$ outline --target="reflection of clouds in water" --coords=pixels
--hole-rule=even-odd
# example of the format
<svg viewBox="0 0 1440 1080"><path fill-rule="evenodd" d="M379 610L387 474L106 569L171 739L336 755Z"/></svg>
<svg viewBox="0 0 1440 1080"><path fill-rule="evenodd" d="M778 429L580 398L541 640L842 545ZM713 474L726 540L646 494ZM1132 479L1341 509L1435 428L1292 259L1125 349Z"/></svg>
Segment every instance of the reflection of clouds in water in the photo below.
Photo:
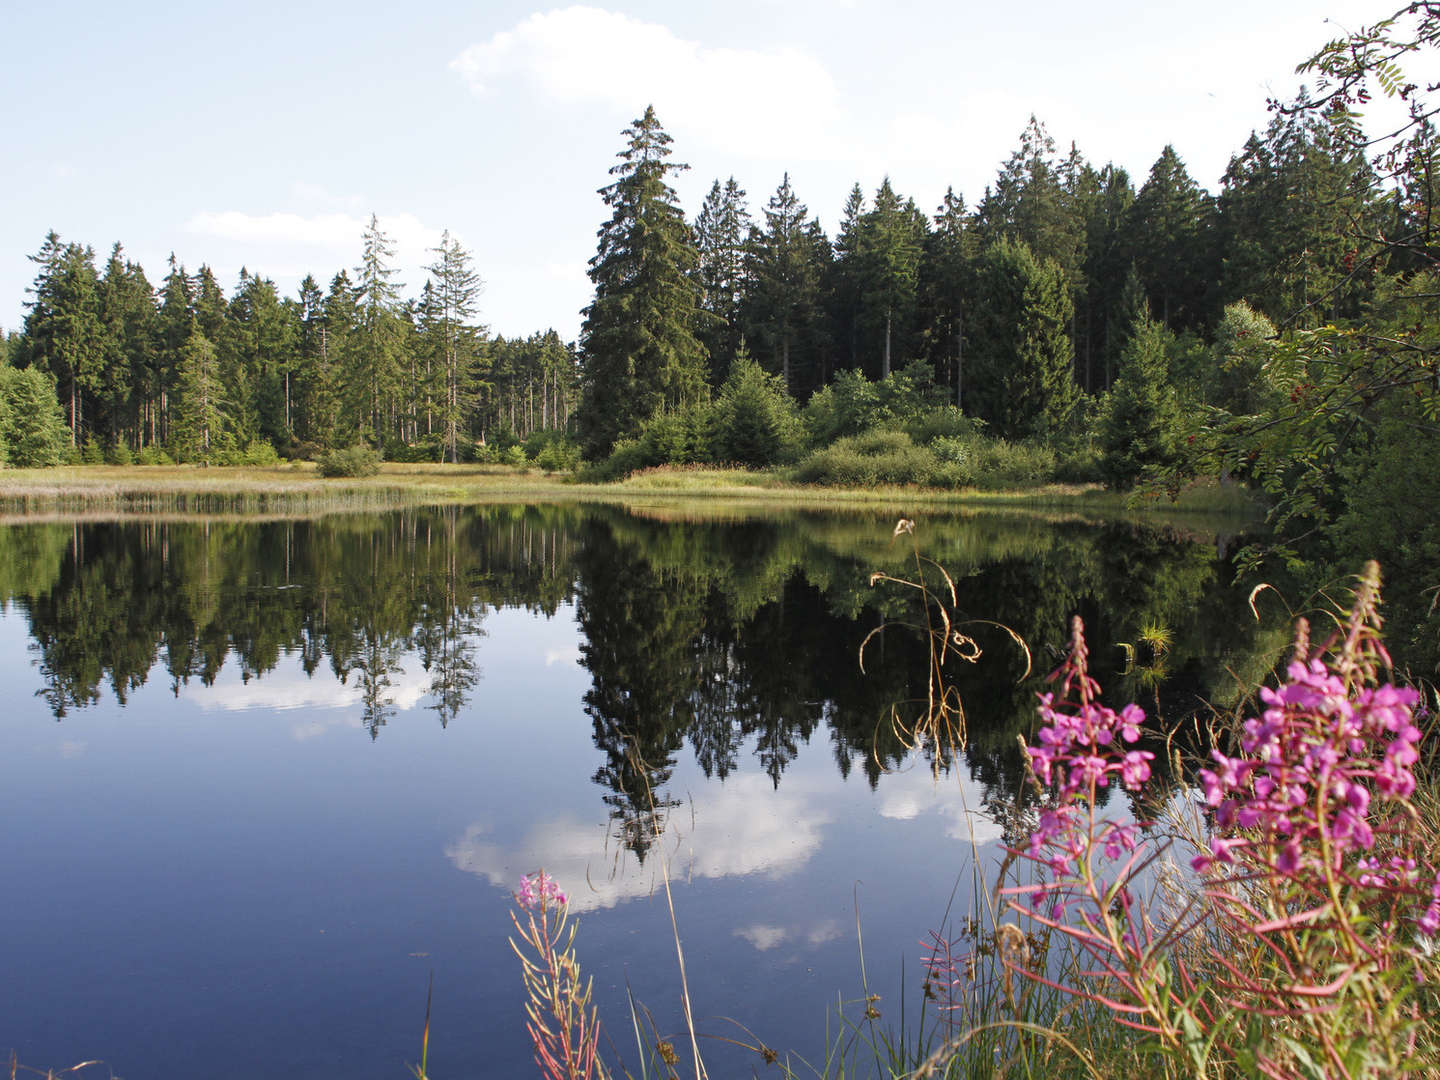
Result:
<svg viewBox="0 0 1440 1080"><path fill-rule="evenodd" d="M788 940L804 943L812 947L817 947L837 939L844 930L838 921L831 919L808 927L800 926L789 929L779 926L767 924L756 924L734 930L734 935L748 941L757 951L764 952L774 948Z"/></svg>
<svg viewBox="0 0 1440 1080"><path fill-rule="evenodd" d="M706 878L761 874L778 877L798 869L819 850L829 813L810 805L799 788L776 792L766 776L733 777L718 789L695 797L693 827L687 814L660 843L672 860L671 872L676 879L686 876ZM489 825L478 822L445 849L445 855L459 868L508 890L516 887L520 876L542 866L570 893L572 909L580 911L611 907L623 900L649 895L661 882L653 860L644 867L606 847L610 822L585 824L572 818L539 823L510 846L492 839Z"/></svg>
<svg viewBox="0 0 1440 1080"><path fill-rule="evenodd" d="M544 653L544 663L547 668L558 664L579 665L582 660L579 645L575 644L567 647L547 649Z"/></svg>
<svg viewBox="0 0 1440 1080"><path fill-rule="evenodd" d="M1002 830L986 816L981 808L981 790L968 779L958 779L954 773L936 779L922 763L908 769L887 774L880 784L879 814L891 820L911 821L925 814L936 814L947 820L946 835L952 839L982 844L1002 838Z"/></svg>
<svg viewBox="0 0 1440 1080"><path fill-rule="evenodd" d="M248 680L219 681L211 687L188 685L182 688L181 697L202 710L240 711L261 710L281 712L299 710L329 710L330 715L308 717L291 728L292 737L301 740L314 737L333 727L361 727L362 690L360 672L352 672L344 684L327 668L308 676L298 666L279 668ZM411 658L389 672L390 684L383 692L389 710L405 711L415 708L429 695L432 675L424 671L417 659Z"/></svg>
<svg viewBox="0 0 1440 1080"><path fill-rule="evenodd" d="M775 947L784 941L788 935L787 931L780 927L761 924L748 927L736 929L733 934L746 940L757 950L763 952Z"/></svg>
<svg viewBox="0 0 1440 1080"><path fill-rule="evenodd" d="M59 746L59 753L62 758L69 759L77 758L85 753L88 747L88 742L79 740L67 740L61 742Z"/></svg>

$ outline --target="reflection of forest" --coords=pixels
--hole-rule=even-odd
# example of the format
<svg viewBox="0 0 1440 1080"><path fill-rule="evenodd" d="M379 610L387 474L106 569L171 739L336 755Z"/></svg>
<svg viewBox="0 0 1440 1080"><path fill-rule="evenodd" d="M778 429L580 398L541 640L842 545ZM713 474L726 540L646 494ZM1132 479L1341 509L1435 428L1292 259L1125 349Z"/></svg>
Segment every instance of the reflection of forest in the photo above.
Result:
<svg viewBox="0 0 1440 1080"><path fill-rule="evenodd" d="M686 740L705 775L725 778L749 747L774 785L818 727L825 727L842 776L858 767L872 785L907 753L889 723L892 708L924 698L927 672L924 638L911 624L922 617L915 590L868 582L873 570L914 577L915 549L878 517L794 514L724 523L646 519L614 507L505 507L428 509L310 521L40 525L0 529L0 593L29 620L46 699L57 718L99 698L106 682L121 703L160 664L176 690L193 678L208 686L228 661L248 680L274 669L283 653L297 654L307 674L327 663L339 680L359 685L366 726L374 738L393 712L387 693L402 657L414 652L430 679L431 704L444 725L461 713L480 676L478 653L485 611L513 605L548 615L573 599L585 640L581 657L593 680L584 702L603 761L596 773L623 844L643 856L671 799L663 789ZM1237 671L1253 675L1270 661L1226 569L1208 546L1168 532L1127 525L1051 524L1021 515L935 518L922 524L918 543L956 579L959 616L1002 622L1028 641L1041 671L1053 666L1071 613L1085 617L1099 676L1113 697L1137 697L1169 716L1233 695ZM977 623L972 629L985 655L952 671L968 715L967 767L998 805L1015 800L1021 782L1016 734L1031 730L1035 680L1021 684L1022 656L1004 631ZM1163 664L1136 643L1148 626L1168 628L1173 640ZM868 647L864 674L856 661L859 642L879 625L886 629Z"/></svg>

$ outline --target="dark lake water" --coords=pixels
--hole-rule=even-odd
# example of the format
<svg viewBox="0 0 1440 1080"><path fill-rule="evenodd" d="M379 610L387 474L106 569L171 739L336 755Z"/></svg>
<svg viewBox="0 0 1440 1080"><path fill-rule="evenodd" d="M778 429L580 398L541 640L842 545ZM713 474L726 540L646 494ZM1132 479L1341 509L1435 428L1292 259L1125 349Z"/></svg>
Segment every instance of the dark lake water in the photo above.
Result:
<svg viewBox="0 0 1440 1080"><path fill-rule="evenodd" d="M42 523L1 528L0 872L7 886L0 935L0 1048L37 1067L101 1058L121 1077L404 1077L418 1056L428 977L435 973L429 1070L438 1078L533 1075L506 909L521 875L543 866L567 888L581 923L576 950L616 1043L634 1065L627 987L667 1032L680 1032L679 975L661 875L668 868L700 1030L737 1038L736 1018L768 1044L820 1059L828 1009L863 996L857 913L869 986L887 1022L919 1002L919 940L970 910L972 859L988 868L1020 833L1025 795L1015 735L1032 731L1035 686L1009 634L979 621L968 628L984 655L952 671L967 709L969 742L957 759L907 747L889 718L926 694L927 658L916 591L869 580L873 571L915 576L915 543L954 576L962 614L1003 624L1027 640L1041 671L1054 666L1070 614L1084 615L1107 696L1140 698L1169 716L1233 692L1234 674L1269 662L1215 530L981 514L921 519L915 541L890 537L896 516L793 513L703 520L674 509L502 506L264 522ZM713 1075L766 1074L759 1058L718 1040L701 1044ZM1163 658L1135 643L1157 626L1173 641Z"/></svg>

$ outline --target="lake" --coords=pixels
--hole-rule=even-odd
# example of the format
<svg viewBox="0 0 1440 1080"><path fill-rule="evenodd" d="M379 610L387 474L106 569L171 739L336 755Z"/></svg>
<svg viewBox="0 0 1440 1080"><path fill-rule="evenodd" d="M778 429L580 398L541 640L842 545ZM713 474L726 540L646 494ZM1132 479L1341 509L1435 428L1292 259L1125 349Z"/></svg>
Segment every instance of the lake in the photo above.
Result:
<svg viewBox="0 0 1440 1080"><path fill-rule="evenodd" d="M970 913L973 860L990 869L1023 834L1028 799L1016 736L1033 732L1035 690L1017 634L1041 674L1056 665L1072 613L1085 617L1098 675L1112 700L1135 698L1169 719L1234 694L1237 676L1264 671L1280 638L1256 626L1226 558L1236 525L1160 526L1059 515L965 514L921 518L914 535L892 536L898 514L706 512L660 504L650 507L501 505L287 520L58 521L0 527L0 652L7 706L0 722L0 861L8 887L0 937L0 1049L42 1068L99 1057L119 1076L403 1078L418 1059L429 977L434 978L429 1069L436 1078L534 1075L507 912L521 875L543 866L568 890L580 925L576 950L612 1039L636 1066L627 993L644 1004L664 1034L682 1032L678 964L663 883L670 882L699 1030L821 1058L829 1009L877 993L884 1024L920 1003L920 940ZM965 705L968 741L961 753L908 745L905 728L923 707L929 668L919 591L870 574L943 582L916 550L948 570L977 660L946 665ZM715 1039L700 1046L714 1076L767 1071L755 1053Z"/></svg>

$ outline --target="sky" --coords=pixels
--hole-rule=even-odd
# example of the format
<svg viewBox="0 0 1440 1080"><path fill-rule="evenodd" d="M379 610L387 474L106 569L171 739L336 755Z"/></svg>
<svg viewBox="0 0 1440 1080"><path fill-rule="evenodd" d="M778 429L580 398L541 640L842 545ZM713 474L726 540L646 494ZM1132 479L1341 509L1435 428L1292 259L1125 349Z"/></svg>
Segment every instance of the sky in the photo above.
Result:
<svg viewBox="0 0 1440 1080"><path fill-rule="evenodd" d="M307 272L322 283L360 262L361 234L372 213L393 241L404 294L417 297L443 229L464 244L485 282L480 318L493 332L517 337L552 327L573 340L591 292L585 270L607 212L599 197L627 126L652 103L687 171L673 181L686 214L693 217L713 179L735 176L756 219L788 170L795 192L832 237L846 196L856 182L870 195L884 180L931 212L951 186L974 207L1034 113L1064 151L1073 142L1091 163L1124 166L1138 187L1167 143L1172 143L1199 184L1214 193L1230 157L1267 119L1267 97L1292 98L1301 81L1293 69L1329 38L1392 13L1399 0L1215 0L1204 7L1135 0L1096 4L1041 0L1022 5L956 0L732 0L725 3L621 2L536 7L535 0L319 3L260 0L238 5L59 0L6 7L0 26L6 48L0 71L0 329L18 329L45 233L93 247L100 266L117 240L158 286L172 254L191 271L208 263L229 295L242 267L271 278L289 296Z"/></svg>

